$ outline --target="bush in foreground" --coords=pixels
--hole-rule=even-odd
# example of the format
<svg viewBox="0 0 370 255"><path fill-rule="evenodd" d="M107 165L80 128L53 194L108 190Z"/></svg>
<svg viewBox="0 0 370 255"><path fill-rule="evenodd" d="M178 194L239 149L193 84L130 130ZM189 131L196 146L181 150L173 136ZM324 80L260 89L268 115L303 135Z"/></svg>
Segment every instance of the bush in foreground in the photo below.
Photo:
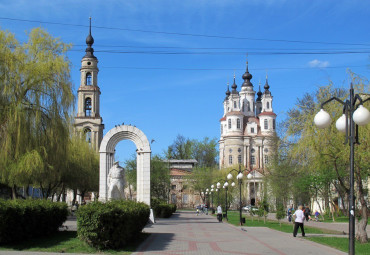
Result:
<svg viewBox="0 0 370 255"><path fill-rule="evenodd" d="M79 238L95 248L102 249L110 248L115 249L123 247L130 241L137 237L148 222L150 210L148 205L132 201L115 200L104 203L100 202L94 202L80 207L77 213L77 232Z"/></svg>
<svg viewBox="0 0 370 255"><path fill-rule="evenodd" d="M151 206L153 210L154 214L155 217L160 218L167 218L171 217L174 212L176 212L177 207L176 206L175 204L167 204L165 200L158 199L154 198L152 198L151 201Z"/></svg>
<svg viewBox="0 0 370 255"><path fill-rule="evenodd" d="M45 236L58 231L59 228L67 218L68 213L67 204L63 203L53 202L46 200L36 200L28 199L26 200L0 200L0 243L9 243L41 236Z"/></svg>

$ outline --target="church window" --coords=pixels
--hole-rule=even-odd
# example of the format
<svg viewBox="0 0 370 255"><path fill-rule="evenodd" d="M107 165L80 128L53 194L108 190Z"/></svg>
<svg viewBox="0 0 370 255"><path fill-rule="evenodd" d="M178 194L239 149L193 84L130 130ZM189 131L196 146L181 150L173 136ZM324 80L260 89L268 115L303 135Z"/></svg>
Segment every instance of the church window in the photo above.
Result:
<svg viewBox="0 0 370 255"><path fill-rule="evenodd" d="M174 190L176 190L176 185L171 185L171 189Z"/></svg>
<svg viewBox="0 0 370 255"><path fill-rule="evenodd" d="M91 143L91 130L89 128L85 128L87 129L84 129L84 133L86 140L90 145Z"/></svg>
<svg viewBox="0 0 370 255"><path fill-rule="evenodd" d="M241 127L240 119L238 117L237 122L237 128L240 129Z"/></svg>
<svg viewBox="0 0 370 255"><path fill-rule="evenodd" d="M221 134L223 134L223 125L221 123Z"/></svg>
<svg viewBox="0 0 370 255"><path fill-rule="evenodd" d="M250 104L248 101L247 106L248 111L251 111Z"/></svg>
<svg viewBox="0 0 370 255"><path fill-rule="evenodd" d="M86 98L85 101L85 116L87 117L91 116L92 105L91 102L91 98Z"/></svg>
<svg viewBox="0 0 370 255"><path fill-rule="evenodd" d="M265 155L265 164L269 164L267 163L269 162L268 155Z"/></svg>
<svg viewBox="0 0 370 255"><path fill-rule="evenodd" d="M87 73L86 76L86 85L88 86L92 85L92 77L91 73Z"/></svg>
<svg viewBox="0 0 370 255"><path fill-rule="evenodd" d="M268 110L270 108L270 104L271 103L267 102L266 107Z"/></svg>
<svg viewBox="0 0 370 255"><path fill-rule="evenodd" d="M251 156L251 165L255 165L255 156Z"/></svg>
<svg viewBox="0 0 370 255"><path fill-rule="evenodd" d="M254 133L254 128L251 128L251 133Z"/></svg>
<svg viewBox="0 0 370 255"><path fill-rule="evenodd" d="M275 131L276 127L276 121L277 120L273 119L273 128Z"/></svg>
<svg viewBox="0 0 370 255"><path fill-rule="evenodd" d="M232 165L233 163L232 155L229 155L229 165Z"/></svg>
<svg viewBox="0 0 370 255"><path fill-rule="evenodd" d="M268 128L268 121L266 118L264 121L264 129L267 130Z"/></svg>
<svg viewBox="0 0 370 255"><path fill-rule="evenodd" d="M229 119L228 122L228 128L231 129L231 119Z"/></svg>
<svg viewBox="0 0 370 255"><path fill-rule="evenodd" d="M234 103L234 108L237 108L237 104L235 100Z"/></svg>
<svg viewBox="0 0 370 255"><path fill-rule="evenodd" d="M242 156L240 155L238 155L238 163L241 164L242 160L241 162Z"/></svg>

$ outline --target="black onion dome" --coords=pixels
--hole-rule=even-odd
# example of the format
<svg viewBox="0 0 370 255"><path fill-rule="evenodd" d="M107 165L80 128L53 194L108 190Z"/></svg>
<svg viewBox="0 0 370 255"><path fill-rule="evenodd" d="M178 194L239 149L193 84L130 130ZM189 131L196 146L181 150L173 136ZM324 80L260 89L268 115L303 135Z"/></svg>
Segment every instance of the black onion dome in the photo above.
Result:
<svg viewBox="0 0 370 255"><path fill-rule="evenodd" d="M86 41L87 46L88 46L85 51L86 53L84 57L85 58L96 58L93 53L94 51L94 50L91 46L93 45L94 41L94 40L91 34L91 16L90 18L89 35L87 36Z"/></svg>
<svg viewBox="0 0 370 255"><path fill-rule="evenodd" d="M256 101L260 102L262 98L262 94L263 94L261 91L261 87L259 83L259 91L257 92L257 96L258 96L256 100Z"/></svg>
<svg viewBox="0 0 370 255"><path fill-rule="evenodd" d="M252 74L249 73L248 66L248 61L247 63L246 71L242 76L243 80L244 78L244 84L243 82L242 87L250 86L254 86L253 85L250 81L252 78L253 77Z"/></svg>
<svg viewBox="0 0 370 255"><path fill-rule="evenodd" d="M225 100L229 100L228 99L231 93L230 92L229 88L229 84L227 84L227 90L225 94L226 94Z"/></svg>
<svg viewBox="0 0 370 255"><path fill-rule="evenodd" d="M94 41L94 40L91 34L89 34L86 39L86 44L91 47L93 45Z"/></svg>
<svg viewBox="0 0 370 255"><path fill-rule="evenodd" d="M232 90L231 94L238 94L238 92L237 89L236 91L237 87L235 80L235 74L234 76L234 81L232 86Z"/></svg>
<svg viewBox="0 0 370 255"><path fill-rule="evenodd" d="M270 93L269 89L270 87L268 83L268 78L266 74L266 82L264 86L265 92L263 93L267 94L271 94Z"/></svg>

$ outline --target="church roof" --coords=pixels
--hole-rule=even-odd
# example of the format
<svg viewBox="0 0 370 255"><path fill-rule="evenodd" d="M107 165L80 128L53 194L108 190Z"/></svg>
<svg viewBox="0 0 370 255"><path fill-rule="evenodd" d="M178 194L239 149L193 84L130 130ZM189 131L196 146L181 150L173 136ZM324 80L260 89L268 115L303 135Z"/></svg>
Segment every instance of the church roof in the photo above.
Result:
<svg viewBox="0 0 370 255"><path fill-rule="evenodd" d="M225 116L236 115L243 115L243 113L239 111L230 111L232 112L228 112Z"/></svg>
<svg viewBox="0 0 370 255"><path fill-rule="evenodd" d="M275 113L271 112L263 112L258 115L259 116L277 116Z"/></svg>
<svg viewBox="0 0 370 255"><path fill-rule="evenodd" d="M226 117L224 117L220 119L220 122L223 121L227 120L226 119Z"/></svg>
<svg viewBox="0 0 370 255"><path fill-rule="evenodd" d="M191 174L191 170L189 169L182 169L172 168L174 169L170 169L170 176L182 176L189 175Z"/></svg>

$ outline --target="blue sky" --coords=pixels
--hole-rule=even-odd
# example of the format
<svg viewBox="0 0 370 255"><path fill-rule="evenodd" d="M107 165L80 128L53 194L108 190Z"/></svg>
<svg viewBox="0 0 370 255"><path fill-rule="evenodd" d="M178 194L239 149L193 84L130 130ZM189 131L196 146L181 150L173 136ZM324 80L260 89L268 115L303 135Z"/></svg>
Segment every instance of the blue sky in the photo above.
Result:
<svg viewBox="0 0 370 255"><path fill-rule="evenodd" d="M273 106L280 122L286 113L303 94L331 81L338 87L348 87L349 81L348 69L369 78L370 35L369 31L370 17L370 1L340 1L238 0L217 0L209 1L195 0L169 1L149 0L145 1L133 0L120 1L74 0L52 1L0 0L0 28L12 31L21 42L26 39L25 31L41 26L54 36L75 45L68 55L73 65L72 74L75 90L79 85L79 71L81 59L84 55L86 37L88 33L88 17L92 17L95 54L99 61L99 75L98 84L101 89L101 111L106 133L115 125L123 122L137 126L146 134L149 140L156 139L151 148L154 154L161 154L179 133L190 138L219 137L219 121L223 113L222 102L224 98L227 82L232 83L234 71L239 90L242 81L241 76L245 70L246 56L248 52L249 70L253 76L252 82L257 91L259 81L264 84L267 71L271 91L274 98ZM134 154L135 148L130 141L118 143L117 155L120 162ZM331 54L334 52L363 52L360 54ZM51 24L47 22L63 23L72 25ZM298 52L306 54L281 54ZM320 52L326 54L312 54ZM154 54L159 52L167 54Z"/></svg>

